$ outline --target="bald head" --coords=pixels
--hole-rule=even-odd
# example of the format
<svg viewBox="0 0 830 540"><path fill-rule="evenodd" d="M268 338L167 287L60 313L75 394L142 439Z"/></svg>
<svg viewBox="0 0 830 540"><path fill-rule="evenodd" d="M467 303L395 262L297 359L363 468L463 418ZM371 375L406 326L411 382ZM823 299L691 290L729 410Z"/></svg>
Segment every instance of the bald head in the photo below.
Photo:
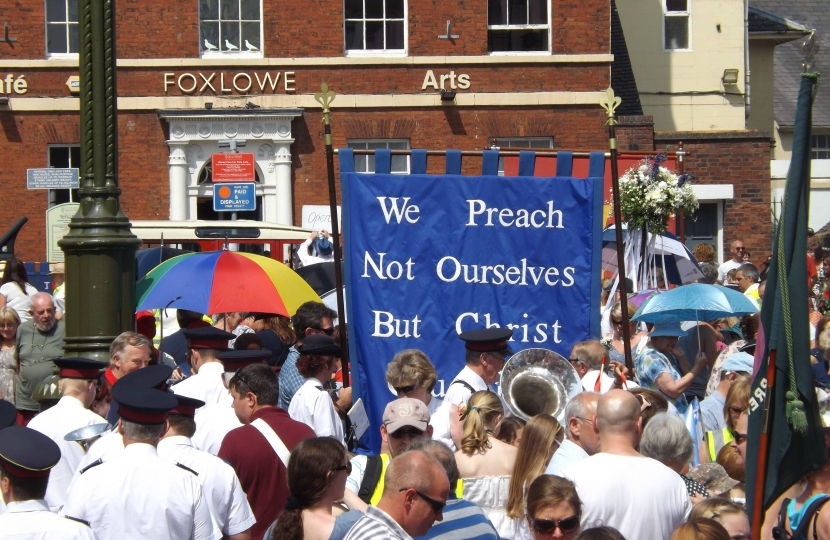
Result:
<svg viewBox="0 0 830 540"><path fill-rule="evenodd" d="M432 485L444 483L449 488L447 476L441 463L434 457L424 451L415 450L404 453L390 461L384 480L385 485L384 494L388 493L393 494L404 488L411 488L419 490L424 490Z"/></svg>
<svg viewBox="0 0 830 540"><path fill-rule="evenodd" d="M612 390L600 397L597 406L597 427L601 436L606 433L611 434L633 434L637 432L640 415L640 403L634 395L626 391L620 390Z"/></svg>

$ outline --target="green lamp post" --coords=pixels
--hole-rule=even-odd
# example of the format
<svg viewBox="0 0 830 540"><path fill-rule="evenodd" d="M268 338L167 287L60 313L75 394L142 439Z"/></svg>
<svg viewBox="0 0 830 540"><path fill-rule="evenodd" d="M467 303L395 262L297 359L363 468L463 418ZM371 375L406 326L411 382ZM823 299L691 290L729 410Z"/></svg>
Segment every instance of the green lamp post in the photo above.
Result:
<svg viewBox="0 0 830 540"><path fill-rule="evenodd" d="M66 271L66 331L65 354L69 356L81 356L109 362L109 345L119 333L134 328L135 280L135 253L141 241L131 233L129 220L120 208L119 201L117 146L117 118L115 4L114 0L79 0L80 48L79 52L81 156L80 206L78 212L71 220L68 234L58 243L65 253Z"/></svg>

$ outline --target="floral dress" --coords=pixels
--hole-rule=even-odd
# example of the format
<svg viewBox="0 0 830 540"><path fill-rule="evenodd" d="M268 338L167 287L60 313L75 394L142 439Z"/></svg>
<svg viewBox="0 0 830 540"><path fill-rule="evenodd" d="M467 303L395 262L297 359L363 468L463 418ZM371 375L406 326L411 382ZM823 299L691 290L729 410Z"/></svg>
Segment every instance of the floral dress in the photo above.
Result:
<svg viewBox="0 0 830 540"><path fill-rule="evenodd" d="M10 402L14 404L15 398L15 388L17 380L17 368L14 356L15 348L12 348L0 350L0 398Z"/></svg>
<svg viewBox="0 0 830 540"><path fill-rule="evenodd" d="M656 350L653 346L649 345L643 350L634 363L635 372L641 386L660 392L671 403L675 406L679 414L685 414L688 407L688 403L686 399L682 394L677 398L672 398L662 392L655 382L661 373L668 373L675 381L680 379L681 375L665 355Z"/></svg>

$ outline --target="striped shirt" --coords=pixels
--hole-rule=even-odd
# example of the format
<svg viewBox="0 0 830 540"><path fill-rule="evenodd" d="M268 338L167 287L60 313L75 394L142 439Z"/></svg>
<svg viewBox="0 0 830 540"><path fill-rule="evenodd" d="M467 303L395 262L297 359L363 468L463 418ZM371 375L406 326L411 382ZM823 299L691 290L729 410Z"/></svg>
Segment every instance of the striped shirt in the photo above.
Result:
<svg viewBox="0 0 830 540"><path fill-rule="evenodd" d="M474 503L456 498L455 494L451 492L447 505L443 512L443 521L434 523L426 535L418 537L415 540L453 540L461 538L468 540L499 540L499 536L496 530L481 508Z"/></svg>
<svg viewBox="0 0 830 540"><path fill-rule="evenodd" d="M369 506L364 516L359 519L349 531L343 540L412 540L410 536L386 513L374 506Z"/></svg>

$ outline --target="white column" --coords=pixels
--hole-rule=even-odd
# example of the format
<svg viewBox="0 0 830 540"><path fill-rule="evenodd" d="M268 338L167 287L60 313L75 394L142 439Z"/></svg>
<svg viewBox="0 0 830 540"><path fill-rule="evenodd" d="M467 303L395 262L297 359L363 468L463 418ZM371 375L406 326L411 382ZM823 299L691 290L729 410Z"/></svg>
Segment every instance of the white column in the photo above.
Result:
<svg viewBox="0 0 830 540"><path fill-rule="evenodd" d="M175 221L184 221L188 219L188 204L187 189L188 167L185 148L188 142L168 141L170 151L168 164L169 168L169 219Z"/></svg>
<svg viewBox="0 0 830 540"><path fill-rule="evenodd" d="M275 141L276 148L274 160L274 166L276 182L276 208L275 223L283 225L293 225L293 202L291 184L291 158L290 145L293 140L288 141Z"/></svg>

